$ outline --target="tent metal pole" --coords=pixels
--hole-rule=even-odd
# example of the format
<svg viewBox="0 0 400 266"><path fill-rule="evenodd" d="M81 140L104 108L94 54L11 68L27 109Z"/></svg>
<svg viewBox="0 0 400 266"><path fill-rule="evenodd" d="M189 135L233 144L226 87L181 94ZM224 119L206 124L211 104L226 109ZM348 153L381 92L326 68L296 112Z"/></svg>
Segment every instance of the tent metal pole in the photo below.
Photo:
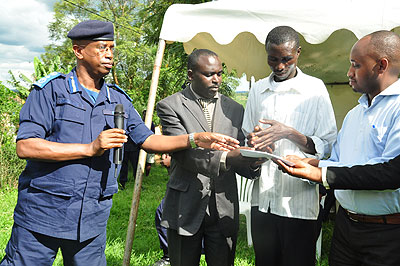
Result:
<svg viewBox="0 0 400 266"><path fill-rule="evenodd" d="M139 205L140 195L146 158L146 153L144 150L140 150L136 175L135 186L134 185L133 196L129 220L126 239L123 262L122 266L129 266L130 264L131 253L133 244L135 229ZM158 48L153 68L152 79L150 87L149 96L145 120L145 123L148 128L151 128L152 118L154 108L159 77L163 56L166 44L165 40L159 38Z"/></svg>

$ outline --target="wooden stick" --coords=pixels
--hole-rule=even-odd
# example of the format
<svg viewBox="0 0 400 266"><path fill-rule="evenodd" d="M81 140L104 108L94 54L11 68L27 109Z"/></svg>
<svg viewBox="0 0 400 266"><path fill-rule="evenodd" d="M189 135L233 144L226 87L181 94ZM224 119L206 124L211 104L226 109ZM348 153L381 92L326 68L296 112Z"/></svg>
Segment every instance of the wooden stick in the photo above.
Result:
<svg viewBox="0 0 400 266"><path fill-rule="evenodd" d="M140 195L146 158L146 153L144 150L140 150L136 175L135 185L133 193L133 196L126 239L123 262L122 266L129 266L130 264L131 253L133 244L135 229L139 205ZM151 128L152 118L154 108L159 77L163 56L166 44L165 40L159 38L158 48L153 69L152 79L150 89L145 120L145 123L148 128Z"/></svg>

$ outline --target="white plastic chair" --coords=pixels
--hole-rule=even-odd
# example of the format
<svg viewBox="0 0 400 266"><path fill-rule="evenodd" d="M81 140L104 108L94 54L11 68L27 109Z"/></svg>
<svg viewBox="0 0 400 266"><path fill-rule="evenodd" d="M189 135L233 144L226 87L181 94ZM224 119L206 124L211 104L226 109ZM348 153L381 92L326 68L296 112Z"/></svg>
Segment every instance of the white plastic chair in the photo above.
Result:
<svg viewBox="0 0 400 266"><path fill-rule="evenodd" d="M316 257L317 261L320 261L321 259L322 241L322 226L320 232L320 233L316 243ZM320 203L323 207L324 205L325 197L327 196L323 196L321 199Z"/></svg>
<svg viewBox="0 0 400 266"><path fill-rule="evenodd" d="M321 259L322 242L322 227L318 238L316 244L316 257L317 261L320 261Z"/></svg>
<svg viewBox="0 0 400 266"><path fill-rule="evenodd" d="M237 185L238 189L239 203L239 213L245 215L246 221L247 238L248 242L248 246L252 246L251 227L251 197L254 180L249 179L236 174Z"/></svg>

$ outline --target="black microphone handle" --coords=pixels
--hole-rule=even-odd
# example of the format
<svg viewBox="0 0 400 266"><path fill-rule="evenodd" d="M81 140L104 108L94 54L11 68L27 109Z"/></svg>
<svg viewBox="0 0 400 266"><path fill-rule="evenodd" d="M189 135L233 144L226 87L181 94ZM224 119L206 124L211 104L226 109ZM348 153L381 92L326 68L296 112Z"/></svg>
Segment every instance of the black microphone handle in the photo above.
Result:
<svg viewBox="0 0 400 266"><path fill-rule="evenodd" d="M124 109L122 104L117 104L114 111L114 118L115 128L124 129ZM123 151L122 148L114 148L114 164L122 164Z"/></svg>

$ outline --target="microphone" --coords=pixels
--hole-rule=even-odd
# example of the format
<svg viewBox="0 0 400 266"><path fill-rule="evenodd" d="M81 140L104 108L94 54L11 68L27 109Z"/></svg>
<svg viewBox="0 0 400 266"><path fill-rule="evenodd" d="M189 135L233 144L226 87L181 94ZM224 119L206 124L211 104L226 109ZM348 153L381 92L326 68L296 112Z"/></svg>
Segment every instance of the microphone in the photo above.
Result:
<svg viewBox="0 0 400 266"><path fill-rule="evenodd" d="M114 111L114 118L115 128L124 129L124 108L122 104L117 104ZM121 147L117 148L114 148L114 156L113 161L115 165L115 179L117 176L117 169L118 165L122 164L122 158L123 156L122 151L123 151Z"/></svg>

